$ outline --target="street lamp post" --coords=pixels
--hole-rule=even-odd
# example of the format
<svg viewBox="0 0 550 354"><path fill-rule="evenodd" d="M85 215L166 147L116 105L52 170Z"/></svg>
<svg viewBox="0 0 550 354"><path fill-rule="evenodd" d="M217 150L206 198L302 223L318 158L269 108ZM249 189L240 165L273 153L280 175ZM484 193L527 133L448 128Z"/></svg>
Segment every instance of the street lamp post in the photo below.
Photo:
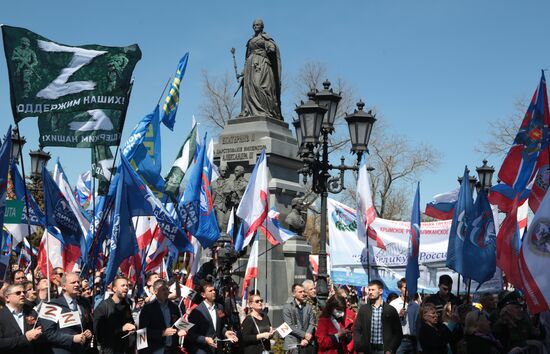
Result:
<svg viewBox="0 0 550 354"><path fill-rule="evenodd" d="M12 128L11 138L12 142L11 155L12 160L17 164L19 163L19 156L22 149L26 141L25 137L21 136L17 127L16 126L13 130Z"/></svg>
<svg viewBox="0 0 550 354"><path fill-rule="evenodd" d="M478 182L476 177L474 176L469 176L469 179L470 191L473 197L473 192ZM460 186L462 183L463 177L461 176L457 178L457 180L459 183ZM468 174L470 171L468 168L467 170Z"/></svg>
<svg viewBox="0 0 550 354"><path fill-rule="evenodd" d="M336 194L345 189L344 182L345 170L352 170L356 171L363 152L368 152L367 146L375 119L371 112L363 112L364 104L361 100L357 105L357 110L345 117L350 131L351 151L357 155L357 164L350 166L345 165L345 158L342 156L340 165L332 165L329 160L329 137L334 131L334 123L338 106L341 96L330 89L330 82L325 80L323 90L319 92L314 90L308 93L309 100L299 106L295 110L299 118L293 122L296 129L297 139L299 143L299 155L305 165L297 172L303 175L304 183L311 177L313 191L321 196L321 217L319 247L319 262L317 286L317 296L322 302L328 298L326 241L327 231L327 200L329 192ZM331 176L330 170L338 170L338 176Z"/></svg>
<svg viewBox="0 0 550 354"><path fill-rule="evenodd" d="M38 204L42 208L44 208L43 202L42 179L42 170L43 168L51 158L50 152L45 152L41 146L40 146L38 150L30 151L29 153L31 160L31 175L30 173L31 186L30 188L33 195Z"/></svg>
<svg viewBox="0 0 550 354"><path fill-rule="evenodd" d="M483 165L479 167L476 168L476 172L478 173L479 182L476 184L476 188L481 189L488 193L488 192L492 185L492 178L495 171L494 167L492 166L488 166L487 163L488 162L485 158L483 161Z"/></svg>

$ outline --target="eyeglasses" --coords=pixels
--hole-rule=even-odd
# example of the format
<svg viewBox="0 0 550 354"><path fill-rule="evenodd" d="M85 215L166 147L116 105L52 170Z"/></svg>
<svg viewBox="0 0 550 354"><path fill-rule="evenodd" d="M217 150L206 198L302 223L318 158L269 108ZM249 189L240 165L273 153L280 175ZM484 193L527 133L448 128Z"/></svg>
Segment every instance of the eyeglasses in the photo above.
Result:
<svg viewBox="0 0 550 354"><path fill-rule="evenodd" d="M14 294L18 296L22 295L20 294L26 295L27 291L14 291L16 292L12 292L9 294L7 295L12 295Z"/></svg>
<svg viewBox="0 0 550 354"><path fill-rule="evenodd" d="M54 273L54 275L64 276L63 275L64 273Z"/></svg>
<svg viewBox="0 0 550 354"><path fill-rule="evenodd" d="M256 299L258 300L254 300L253 302L259 304L259 303L263 303L265 301L262 299Z"/></svg>

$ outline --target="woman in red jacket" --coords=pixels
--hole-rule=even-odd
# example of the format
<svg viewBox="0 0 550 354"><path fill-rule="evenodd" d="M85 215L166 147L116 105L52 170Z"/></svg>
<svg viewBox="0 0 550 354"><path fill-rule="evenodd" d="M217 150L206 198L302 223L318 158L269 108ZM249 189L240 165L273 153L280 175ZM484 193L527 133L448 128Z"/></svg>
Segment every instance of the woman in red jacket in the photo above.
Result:
<svg viewBox="0 0 550 354"><path fill-rule="evenodd" d="M352 337L351 330L345 327L345 317L346 303L344 298L339 295L335 295L328 299L327 303L320 316L315 334L317 339L318 347L318 353L335 354L348 354L347 344L351 341Z"/></svg>

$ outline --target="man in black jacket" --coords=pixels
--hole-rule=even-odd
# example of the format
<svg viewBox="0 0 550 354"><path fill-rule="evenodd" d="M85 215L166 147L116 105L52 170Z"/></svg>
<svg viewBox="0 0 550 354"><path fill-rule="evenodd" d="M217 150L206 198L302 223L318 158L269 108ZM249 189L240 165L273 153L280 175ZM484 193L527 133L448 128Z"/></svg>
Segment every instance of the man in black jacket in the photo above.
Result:
<svg viewBox="0 0 550 354"><path fill-rule="evenodd" d="M112 354L135 353L135 336L126 334L136 331L136 327L134 323L130 306L126 298L128 291L128 280L124 277L116 277L113 281L112 285L113 295L100 303L94 311L93 320L93 326L100 349L100 353L105 354Z"/></svg>
<svg viewBox="0 0 550 354"><path fill-rule="evenodd" d="M401 342L402 338L402 331L399 316L397 312L391 305L384 303L382 298L383 288L383 283L378 280L371 280L368 285L368 303L361 306L357 314L354 327L354 340L355 350L358 354L362 353L371 354L388 354L395 353Z"/></svg>
<svg viewBox="0 0 550 354"><path fill-rule="evenodd" d="M6 301L6 307L0 309L0 352L3 354L27 354L38 353L33 346L42 334L42 329L39 325L33 329L33 325L29 321L31 314L32 308L24 306L25 298L25 293L22 285L10 285L5 289L4 293Z"/></svg>
<svg viewBox="0 0 550 354"><path fill-rule="evenodd" d="M88 301L80 297L81 287L81 281L79 275L75 273L65 273L61 279L62 294L49 303L62 308L61 315L65 314L69 312L78 312L80 323L60 329L59 322L55 322L46 319L40 318L40 322L43 327L43 332L47 340L47 344L51 347L54 354L70 354L93 353L95 349L90 346L92 339L92 327L91 306Z"/></svg>
<svg viewBox="0 0 550 354"><path fill-rule="evenodd" d="M173 354L178 353L179 338L187 334L184 330L178 330L172 326L181 316L178 307L172 302L168 300L169 290L166 281L162 279L158 279L153 284L153 292L155 296L154 300L144 305L139 316L139 328L147 328L147 336L148 348L139 351L142 354L158 353L164 347L163 354Z"/></svg>

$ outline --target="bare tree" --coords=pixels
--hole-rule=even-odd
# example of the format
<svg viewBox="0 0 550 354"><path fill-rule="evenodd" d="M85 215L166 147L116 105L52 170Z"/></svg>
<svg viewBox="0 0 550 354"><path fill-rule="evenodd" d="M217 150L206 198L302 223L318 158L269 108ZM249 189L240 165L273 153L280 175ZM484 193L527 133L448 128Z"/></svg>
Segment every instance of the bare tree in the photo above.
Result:
<svg viewBox="0 0 550 354"><path fill-rule="evenodd" d="M493 121L489 123L490 128L487 139L475 150L491 155L505 156L512 145L528 107L528 100L524 98L522 99L516 99L514 111L508 119L501 119Z"/></svg>
<svg viewBox="0 0 550 354"><path fill-rule="evenodd" d="M217 77L209 75L207 71L203 70L202 75L202 79L203 93L205 100L200 107L201 111L199 115L205 122L208 126L218 132L222 130L229 119L235 117L238 107L238 101L234 93L237 89L237 85L227 72L222 76Z"/></svg>
<svg viewBox="0 0 550 354"><path fill-rule="evenodd" d="M407 195L403 189L403 183L412 182L417 179L421 173L427 170L431 170L439 164L440 156L433 147L424 144L412 145L407 137L385 132L378 128L378 133L374 135L371 143L369 163L374 167L371 177L372 188L379 217L385 218L398 218L403 217L403 213L408 207L408 200Z"/></svg>

